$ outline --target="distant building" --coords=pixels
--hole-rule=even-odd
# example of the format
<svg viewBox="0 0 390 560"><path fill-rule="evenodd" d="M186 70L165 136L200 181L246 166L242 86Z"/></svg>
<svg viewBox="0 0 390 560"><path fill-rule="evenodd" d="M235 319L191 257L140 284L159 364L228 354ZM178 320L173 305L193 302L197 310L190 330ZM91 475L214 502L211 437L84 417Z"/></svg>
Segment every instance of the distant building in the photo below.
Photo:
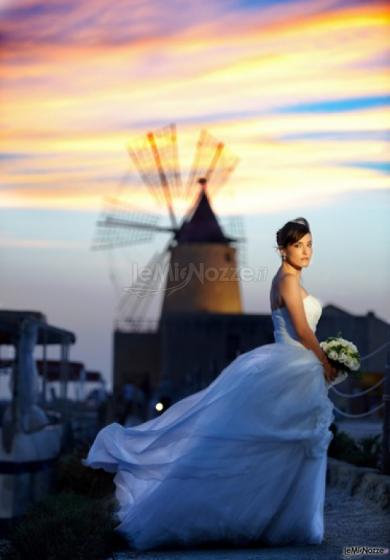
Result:
<svg viewBox="0 0 390 560"><path fill-rule="evenodd" d="M158 331L147 333L129 333L114 331L114 393L119 395L122 387L127 383L132 383L150 393L156 390L160 385L168 382L176 398L200 389L209 384L218 374L225 367L239 354L274 341L272 320L269 314L253 314L209 313L194 312L190 313L166 313L160 322Z"/></svg>
<svg viewBox="0 0 390 560"><path fill-rule="evenodd" d="M390 340L390 325L370 311L365 315L356 315L334 305L331 304L324 306L321 318L317 328L317 336L321 341L330 336L335 336L340 331L343 338L350 340L355 343L360 352L361 356L365 356L373 352L382 345ZM367 372L376 372L383 373L386 360L386 349L363 362L361 369Z"/></svg>
<svg viewBox="0 0 390 560"><path fill-rule="evenodd" d="M365 315L354 315L334 305L325 305L316 333L320 341L330 336L334 336L341 332L341 336L355 343L359 350L362 360L360 370L363 374L360 379L355 379L349 375L346 380L336 386L337 391L347 394L358 394L381 381L385 372L385 365L388 358L389 347L384 348L367 359L363 359L374 352L390 340L390 324L377 317L371 310ZM338 408L350 414L359 414L364 413L378 406L383 400L383 383L374 389L358 397L350 398L341 397L332 390L328 394ZM377 412L369 415L368 419L383 418L383 408Z"/></svg>

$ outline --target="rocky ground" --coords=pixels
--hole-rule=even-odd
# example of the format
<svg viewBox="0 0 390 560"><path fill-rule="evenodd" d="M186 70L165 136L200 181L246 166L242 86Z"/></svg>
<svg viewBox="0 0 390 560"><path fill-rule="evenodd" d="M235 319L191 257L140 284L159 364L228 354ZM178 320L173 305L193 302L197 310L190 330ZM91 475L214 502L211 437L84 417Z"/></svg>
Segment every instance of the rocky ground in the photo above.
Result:
<svg viewBox="0 0 390 560"><path fill-rule="evenodd" d="M325 535L324 542L320 545L285 547L258 549L218 549L209 550L145 552L141 553L129 552L115 553L110 560L128 560L134 558L141 560L283 560L310 560L352 558L382 558L390 560L390 513L386 513L374 503L357 496L351 496L342 489L328 486L325 510ZM343 556L343 548L352 545L381 546L387 548L387 553L380 555L365 555Z"/></svg>

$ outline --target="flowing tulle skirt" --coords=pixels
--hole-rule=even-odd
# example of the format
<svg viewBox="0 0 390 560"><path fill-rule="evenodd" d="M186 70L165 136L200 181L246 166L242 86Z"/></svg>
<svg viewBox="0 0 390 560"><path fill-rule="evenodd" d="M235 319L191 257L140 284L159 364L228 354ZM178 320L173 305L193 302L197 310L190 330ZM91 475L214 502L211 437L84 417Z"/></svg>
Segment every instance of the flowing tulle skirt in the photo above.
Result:
<svg viewBox="0 0 390 560"><path fill-rule="evenodd" d="M119 524L116 528L134 549L143 550L165 546L188 546L209 542L229 542L238 546L260 541L267 545L302 544L318 544L322 542L324 531L324 507L327 449L333 435L329 428L334 416L322 365L313 352L300 345L273 343L259 347L236 358L208 387L175 403L160 416L137 426L125 428L117 423L109 424L97 434L84 465L117 473L114 478L118 507L115 513Z"/></svg>

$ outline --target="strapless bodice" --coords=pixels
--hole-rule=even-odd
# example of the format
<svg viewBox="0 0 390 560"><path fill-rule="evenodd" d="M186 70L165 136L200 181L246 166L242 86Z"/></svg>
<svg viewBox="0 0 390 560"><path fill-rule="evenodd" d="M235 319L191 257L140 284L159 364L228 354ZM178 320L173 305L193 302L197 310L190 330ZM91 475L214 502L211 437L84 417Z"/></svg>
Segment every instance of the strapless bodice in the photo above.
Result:
<svg viewBox="0 0 390 560"><path fill-rule="evenodd" d="M272 311L271 316L273 321L275 342L287 343L296 345L297 344L301 345L288 311L286 307L282 307ZM320 301L315 297L310 294L303 299L304 307L308 323L313 332L315 331L322 312L322 306Z"/></svg>

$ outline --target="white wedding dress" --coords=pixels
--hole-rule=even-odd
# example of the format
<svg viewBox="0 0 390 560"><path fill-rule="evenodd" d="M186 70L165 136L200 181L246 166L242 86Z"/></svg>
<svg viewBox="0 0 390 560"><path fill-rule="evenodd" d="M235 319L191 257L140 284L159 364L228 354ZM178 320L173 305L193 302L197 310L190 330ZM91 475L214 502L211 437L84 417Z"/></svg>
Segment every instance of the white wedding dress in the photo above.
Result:
<svg viewBox="0 0 390 560"><path fill-rule="evenodd" d="M116 487L118 531L125 537L131 548L139 550L220 542L244 545L259 542L269 546L291 544L320 544L324 534L324 507L327 449L333 435L329 428L334 416L322 365L314 353L299 342L286 307L272 311L272 317L276 342L258 347L238 357L224 369L209 386L175 403L160 416L134 427L125 428L118 423L109 424L98 433L83 464L116 473L114 480ZM304 307L310 327L314 332L323 308L318 299L309 294L304 300Z"/></svg>

